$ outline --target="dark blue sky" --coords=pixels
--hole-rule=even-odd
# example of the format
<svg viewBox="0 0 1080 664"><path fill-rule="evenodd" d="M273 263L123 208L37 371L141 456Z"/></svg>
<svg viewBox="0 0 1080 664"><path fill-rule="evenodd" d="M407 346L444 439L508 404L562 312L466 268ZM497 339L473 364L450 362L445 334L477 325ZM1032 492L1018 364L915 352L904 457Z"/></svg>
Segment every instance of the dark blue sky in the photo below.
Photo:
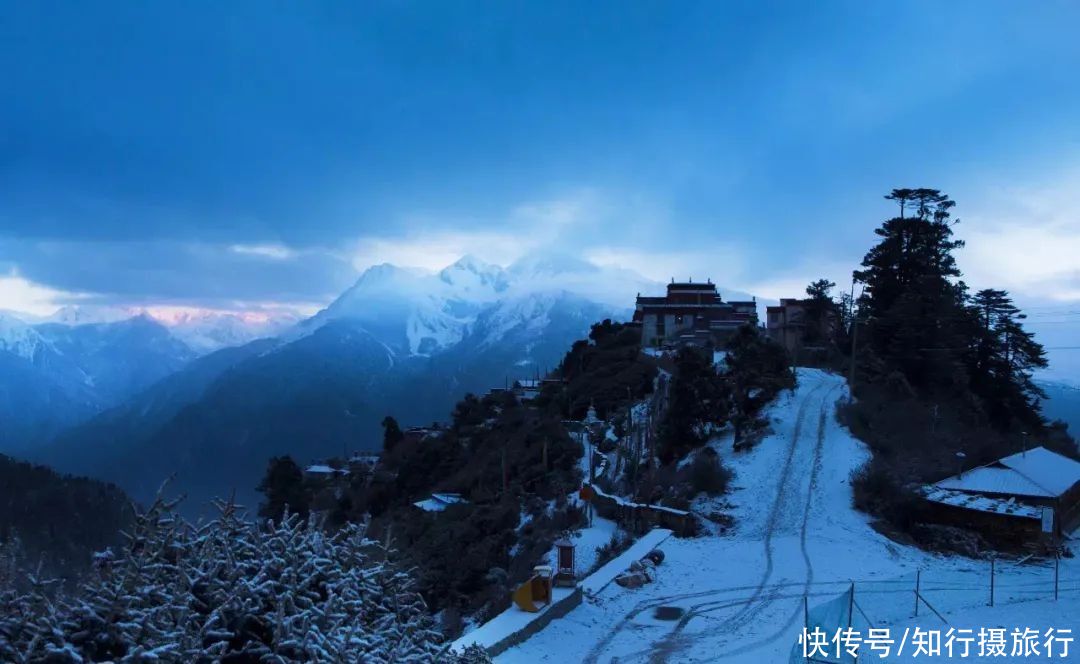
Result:
<svg viewBox="0 0 1080 664"><path fill-rule="evenodd" d="M1080 301L1080 199L1075 193L1080 182L1080 5L1069 2L624 3L3 2L0 16L0 308L63 300L72 292L110 303L242 307L260 303L322 303L345 287L365 265L384 260L433 266L465 250L497 263L540 249L572 250L660 278L683 272L771 296L787 293L822 273L844 281L873 239L872 228L893 211L880 197L894 186L936 186L954 195L970 248L960 262L976 285L996 285L1051 302ZM1038 263L998 260L1005 249L1041 253Z"/></svg>

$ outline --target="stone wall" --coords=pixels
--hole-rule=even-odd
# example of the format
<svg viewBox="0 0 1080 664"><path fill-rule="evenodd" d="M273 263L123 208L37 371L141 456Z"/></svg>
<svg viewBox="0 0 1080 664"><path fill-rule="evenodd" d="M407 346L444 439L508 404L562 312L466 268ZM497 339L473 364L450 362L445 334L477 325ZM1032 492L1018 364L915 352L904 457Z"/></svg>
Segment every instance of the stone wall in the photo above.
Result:
<svg viewBox="0 0 1080 664"><path fill-rule="evenodd" d="M580 585L569 595L555 602L524 627L485 649L491 657L495 657L509 649L522 643L546 627L553 620L564 617L572 610L581 604L583 600L583 592Z"/></svg>

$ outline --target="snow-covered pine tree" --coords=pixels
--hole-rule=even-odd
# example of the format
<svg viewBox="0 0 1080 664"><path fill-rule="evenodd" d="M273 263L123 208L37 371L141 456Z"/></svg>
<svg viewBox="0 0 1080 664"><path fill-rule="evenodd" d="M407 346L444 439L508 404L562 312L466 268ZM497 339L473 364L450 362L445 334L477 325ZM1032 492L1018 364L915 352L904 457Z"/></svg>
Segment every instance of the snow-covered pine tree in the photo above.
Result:
<svg viewBox="0 0 1080 664"><path fill-rule="evenodd" d="M175 504L159 499L137 518L120 551L101 553L95 560L95 573L72 595L54 597L48 583L26 575L28 590L19 591L11 554L0 548L0 659L15 662L250 662L454 662L454 656L440 655L440 637L409 572L396 565L392 549L366 538L363 527L352 523L333 533L324 532L315 519L286 514L278 521L250 522L233 503L219 503L219 517L206 525L192 526L175 515Z"/></svg>

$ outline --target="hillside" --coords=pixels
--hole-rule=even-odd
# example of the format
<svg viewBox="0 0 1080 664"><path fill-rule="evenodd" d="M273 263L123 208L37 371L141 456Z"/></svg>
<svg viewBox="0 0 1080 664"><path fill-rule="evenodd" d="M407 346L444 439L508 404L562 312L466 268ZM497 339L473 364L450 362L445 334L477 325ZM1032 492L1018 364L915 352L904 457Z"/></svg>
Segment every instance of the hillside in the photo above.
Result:
<svg viewBox="0 0 1080 664"><path fill-rule="evenodd" d="M29 464L0 454L0 542L11 542L13 537L19 541L18 551L25 562L33 565L40 561L46 576L75 579L90 569L92 554L121 543L120 531L132 521L131 502L117 486L86 478L61 475L48 468Z"/></svg>
<svg viewBox="0 0 1080 664"><path fill-rule="evenodd" d="M853 582L860 609L854 625L865 634L868 619L874 627L918 625L925 629L949 628L924 606L920 619L911 620L916 571L921 570L922 591L951 624L986 625L1028 626L1027 614L1037 628L1058 627L1067 607L1080 605L1080 566L1075 558L1062 560L1061 575L1070 580L1059 604L1053 603L1053 570L1042 565L1000 564L996 609L986 608L989 589L987 561L937 555L894 542L877 532L865 515L853 509L849 475L869 459L869 449L837 421L834 413L848 397L844 378L820 370L798 369L798 388L782 395L765 410L773 431L750 451L734 452L729 431L709 443L734 475L729 495L716 499L697 498L695 511L725 510L732 515L734 526L689 539L671 538L660 545L666 556L656 572L656 580L632 591L612 583L588 595L582 605L495 659L498 663L565 662L567 652L578 653L574 660L591 663L698 662L804 662L797 640L803 625L805 595L811 617L827 614L833 604L845 603ZM682 612L680 620L660 620L653 612L661 606Z"/></svg>

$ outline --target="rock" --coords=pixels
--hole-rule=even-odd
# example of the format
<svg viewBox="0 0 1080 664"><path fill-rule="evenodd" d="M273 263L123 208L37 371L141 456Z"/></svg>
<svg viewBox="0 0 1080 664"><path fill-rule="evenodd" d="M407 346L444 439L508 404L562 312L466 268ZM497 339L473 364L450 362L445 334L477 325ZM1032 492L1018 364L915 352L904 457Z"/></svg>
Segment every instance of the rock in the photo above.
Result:
<svg viewBox="0 0 1080 664"><path fill-rule="evenodd" d="M684 615L685 611L683 608L674 606L658 606L654 611L654 618L661 620L678 620Z"/></svg>
<svg viewBox="0 0 1080 664"><path fill-rule="evenodd" d="M624 573L615 578L615 582L622 587L630 589L634 589L639 588L645 584L645 577L640 573Z"/></svg>

